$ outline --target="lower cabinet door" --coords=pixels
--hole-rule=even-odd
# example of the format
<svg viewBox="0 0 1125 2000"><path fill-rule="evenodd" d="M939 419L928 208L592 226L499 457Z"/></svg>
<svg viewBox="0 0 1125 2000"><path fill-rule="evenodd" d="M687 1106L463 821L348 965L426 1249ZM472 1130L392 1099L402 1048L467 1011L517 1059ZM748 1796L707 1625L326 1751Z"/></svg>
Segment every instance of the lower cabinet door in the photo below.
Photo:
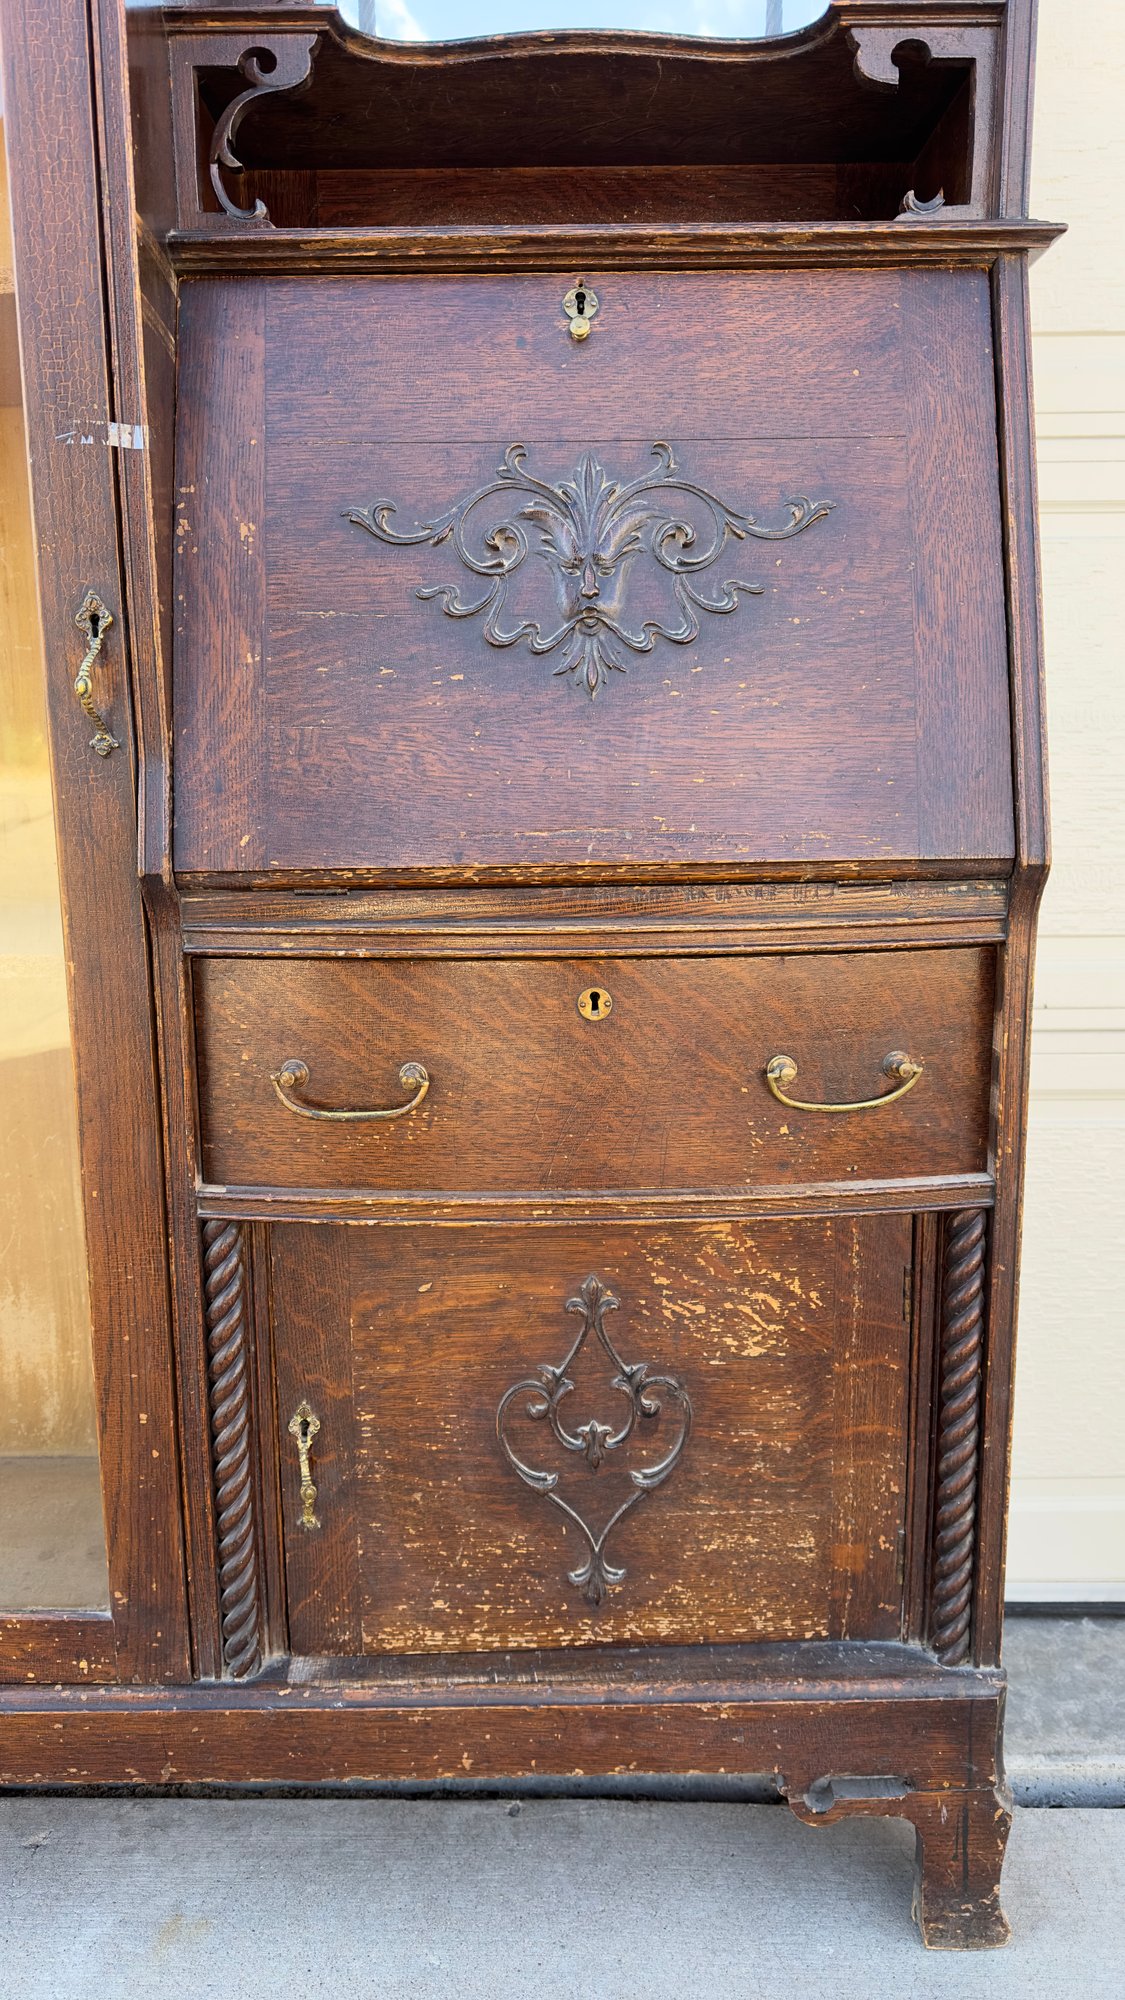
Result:
<svg viewBox="0 0 1125 2000"><path fill-rule="evenodd" d="M496 1652L539 1647L899 1636L909 1401L912 1222L906 1215L673 1225L416 1226L294 1223L271 1228L271 1264L290 1641L296 1655Z"/></svg>

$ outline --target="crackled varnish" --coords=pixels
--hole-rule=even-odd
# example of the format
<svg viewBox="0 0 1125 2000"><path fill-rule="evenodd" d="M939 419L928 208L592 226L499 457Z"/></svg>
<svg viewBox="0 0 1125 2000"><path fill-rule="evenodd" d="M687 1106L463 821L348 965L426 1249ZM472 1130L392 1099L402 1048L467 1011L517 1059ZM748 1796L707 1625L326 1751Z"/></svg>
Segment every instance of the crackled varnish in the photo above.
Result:
<svg viewBox="0 0 1125 2000"><path fill-rule="evenodd" d="M576 34L432 47L367 40L324 7L130 9L105 0L25 0L20 36L5 37L27 385L67 901L113 1611L3 1621L0 1777L15 1783L344 1782L671 1772L766 1776L810 1826L855 1813L902 1814L917 1830L919 1926L930 1945L1003 1943L1002 1570L1032 934L1046 863L1024 261L1058 232L1025 216L1032 0L831 0L822 22L776 43ZM86 696L76 614L105 606ZM46 184L29 134L57 134Z"/></svg>

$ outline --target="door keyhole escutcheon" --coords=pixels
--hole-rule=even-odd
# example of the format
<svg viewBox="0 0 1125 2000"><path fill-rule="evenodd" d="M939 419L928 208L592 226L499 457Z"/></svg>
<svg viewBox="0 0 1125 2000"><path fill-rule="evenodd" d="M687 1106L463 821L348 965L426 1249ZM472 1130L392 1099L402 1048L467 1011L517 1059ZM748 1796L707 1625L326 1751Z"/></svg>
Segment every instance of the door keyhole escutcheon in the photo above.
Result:
<svg viewBox="0 0 1125 2000"><path fill-rule="evenodd" d="M312 1443L321 1428L320 1421L306 1400L302 1400L288 1424L288 1430L296 1442L299 1464L301 1513L297 1523L303 1530L314 1531L322 1526L315 1510L317 1488L312 1475Z"/></svg>
<svg viewBox="0 0 1125 2000"><path fill-rule="evenodd" d="M612 1011L613 1001L611 994L603 987L593 987L582 992L577 999L578 1010L584 1019L592 1021L601 1021Z"/></svg>
<svg viewBox="0 0 1125 2000"><path fill-rule="evenodd" d="M574 341L584 341L591 331L591 323L599 308L599 302L596 294L582 280L564 296L563 309L568 319L570 336Z"/></svg>

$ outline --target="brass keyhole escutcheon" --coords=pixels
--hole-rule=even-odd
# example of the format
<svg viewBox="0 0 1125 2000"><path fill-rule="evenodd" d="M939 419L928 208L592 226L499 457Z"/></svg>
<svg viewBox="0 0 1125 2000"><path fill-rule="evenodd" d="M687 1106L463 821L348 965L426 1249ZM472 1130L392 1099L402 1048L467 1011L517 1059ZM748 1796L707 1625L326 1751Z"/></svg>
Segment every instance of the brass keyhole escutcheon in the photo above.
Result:
<svg viewBox="0 0 1125 2000"><path fill-rule="evenodd" d="M599 301L595 293L581 281L567 293L563 301L563 309L568 319L570 336L574 341L584 341L590 333L592 320L599 309Z"/></svg>
<svg viewBox="0 0 1125 2000"><path fill-rule="evenodd" d="M320 1421L306 1400L302 1400L289 1422L288 1429L297 1446L300 1483L299 1490L302 1510L297 1523L303 1530L314 1531L322 1525L315 1511L317 1488L312 1475L312 1447L314 1439L321 1429Z"/></svg>
<svg viewBox="0 0 1125 2000"><path fill-rule="evenodd" d="M586 1019L592 1021L601 1021L613 1010L613 1000L611 995L604 987L593 987L582 992L577 1001L578 1012Z"/></svg>

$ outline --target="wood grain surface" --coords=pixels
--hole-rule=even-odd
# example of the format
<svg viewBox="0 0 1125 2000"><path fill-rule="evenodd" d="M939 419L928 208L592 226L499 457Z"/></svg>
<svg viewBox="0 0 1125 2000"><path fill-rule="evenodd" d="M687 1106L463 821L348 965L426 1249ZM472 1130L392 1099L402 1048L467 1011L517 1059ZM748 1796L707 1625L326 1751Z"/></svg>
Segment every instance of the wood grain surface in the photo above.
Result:
<svg viewBox="0 0 1125 2000"><path fill-rule="evenodd" d="M907 10L910 33L897 89L876 89L855 63L854 28L868 10L852 0L848 8L772 47L758 39L728 40L585 30L488 38L445 46L369 40L311 16L325 31L309 87L291 99L259 104L245 120L243 156L253 166L400 170L405 163L436 167L737 165L913 161L965 84L969 63L963 52L933 64L916 49L930 0ZM214 115L242 84L222 70L203 79L205 107ZM991 136L983 117L977 139L983 154ZM207 25L221 32L225 9L215 9ZM190 17L177 32L192 33Z"/></svg>
<svg viewBox="0 0 1125 2000"><path fill-rule="evenodd" d="M0 1672L90 1685L0 1692L0 1778L16 1783L314 1782L546 1772L767 1771L802 1819L902 1812L919 1834L919 1922L933 1945L1002 1942L998 1647L1032 930L1046 856L1023 260L1058 231L1024 217L1032 0L852 0L778 45L573 34L451 48L368 42L321 9L154 8L28 0L8 60L22 321L78 1067L114 1618L8 1620ZM479 540L475 574L451 534L392 547L347 516L388 501L399 529L454 513L515 443L554 490L594 454L611 482L639 478L661 439L729 521L782 523L803 495L831 510L785 541L730 534L703 587L757 586L674 643L668 551L700 553L699 494L656 511L604 593L651 640L591 695L527 638L577 614L534 535L510 589L511 645L418 591L473 590L511 540ZM266 201L271 220L222 214L205 158L253 37L285 55L286 35L319 39L307 90L262 93L241 122L226 193ZM102 683L123 749L92 766L72 699L75 602L92 586L115 610ZM587 1338L567 1402L598 1464L527 1413L574 1339L572 1301L594 1277L613 1294L614 1358ZM567 1578L586 1552L558 1491L596 1532L680 1423L693 1410L675 1465L614 1527L605 1556L624 1571L593 1604ZM311 1102L345 1110L400 1102L399 1065L426 1062L431 1089L409 1118L346 1126L286 1110L270 1079L287 1057L308 1063ZM893 1106L831 1118L778 1105L762 1075L773 1054L795 1059L794 1095L828 1103L878 1094L892 1049L924 1061L921 1083ZM665 1384L620 1449L603 1432L642 1363ZM308 1401L316 1527L304 1527L293 1411ZM601 299L591 338L570 340L561 300L579 282ZM496 1430L523 1458L561 1473L557 1490L521 1480ZM943 212L897 219L904 196L941 190ZM595 986L614 1009L589 1023L575 1002ZM148 434L114 457L109 418Z"/></svg>
<svg viewBox="0 0 1125 2000"><path fill-rule="evenodd" d="M695 1189L969 1173L985 1167L993 956L988 948L722 959L378 960L208 959L194 962L204 1179L210 1184L466 1190ZM344 1125L302 1117L280 1101L271 1078L292 1057L308 1065L307 1103L329 1109L392 1107L409 1099L397 1075L403 1062L422 1062L430 1077L430 1092L415 1112L394 1121ZM910 1093L889 1106L834 1115L789 1110L770 1095L763 1072L774 1055L792 1055L799 1075L787 1094L814 1102L852 1102L889 1093L883 1060L897 1049L926 1065ZM602 1020L585 1020L576 1003L590 989L610 993L613 1010Z"/></svg>
<svg viewBox="0 0 1125 2000"><path fill-rule="evenodd" d="M359 870L375 880L631 868L665 873L795 862L812 871L889 862L1004 865L1013 848L989 289L985 275L922 270L787 274L587 273L603 304L588 342L568 339L558 275L191 281L183 286L178 567L176 864L185 872ZM635 655L594 698L525 645L490 646L478 618L451 619L416 590L463 585L467 602L481 593L452 546L387 547L344 518L349 510L392 500L396 528L431 521L492 478L509 443L527 444L531 469L557 484L591 448L612 479L639 477L658 438L671 442L684 473L742 512L776 524L794 495L834 507L790 542L734 541L700 581L742 579L763 587L728 616L701 614L698 638ZM509 615L558 619L553 573L536 548L520 569ZM669 577L638 556L625 589L631 618L658 618L674 608Z"/></svg>
<svg viewBox="0 0 1125 2000"><path fill-rule="evenodd" d="M44 653L46 697L74 1059L87 1265L112 1619L13 1618L0 1649L0 1673L24 1681L111 1674L146 1682L187 1678L190 1668L167 1267L168 1239L148 940L137 874L138 781L128 617L118 538L120 497L113 454L94 439L116 411L111 390L89 19L83 0L29 0L19 10L18 32L3 35L3 85L18 285L17 298ZM73 696L83 646L74 615L92 589L115 615L98 665L96 695L121 746L104 759L91 752L89 722ZM43 132L50 131L50 171L43 170ZM107 75L107 94L121 86Z"/></svg>
<svg viewBox="0 0 1125 2000"><path fill-rule="evenodd" d="M317 1686L284 1674L270 1683L161 1691L90 1689L80 1703L51 1688L0 1695L0 1780L33 1784L57 1766L62 1786L120 1783L122 1740L129 1740L132 1784L235 1783L247 1776L300 1784L388 1777L493 1776L501 1779L517 1769L549 1773L725 1770L780 1773L791 1801L825 1774L926 1770L928 1797L988 1784L998 1776L998 1717L1004 1689L995 1676L939 1673L917 1649L851 1644L829 1646L573 1651L567 1663L556 1653L516 1655L483 1668L479 1657L443 1662L432 1681L421 1658L364 1684L354 1680Z"/></svg>
<svg viewBox="0 0 1125 2000"><path fill-rule="evenodd" d="M301 1653L493 1651L539 1646L898 1636L901 1627L900 1532L905 1514L911 1227L907 1217L631 1231L608 1225L516 1235L509 1231L283 1225L272 1231L279 1418L292 1648ZM566 1356L579 1325L566 1303L593 1274L620 1300L607 1330L624 1360L680 1379L694 1406L690 1437L668 1481L643 1497L609 1539L607 1555L628 1573L594 1608L567 1578L587 1553L577 1529L514 1473L496 1442L496 1411L507 1389ZM558 1446L545 1422L528 1422L518 1398L509 1421L517 1456L561 1476L560 1492L599 1529L630 1491L629 1468L655 1463L676 1439L673 1406L596 1469ZM619 1423L623 1405L607 1357L589 1340L574 1364L573 1426L590 1418ZM299 1461L285 1425L304 1398L322 1422L312 1450L319 1530L300 1529Z"/></svg>

